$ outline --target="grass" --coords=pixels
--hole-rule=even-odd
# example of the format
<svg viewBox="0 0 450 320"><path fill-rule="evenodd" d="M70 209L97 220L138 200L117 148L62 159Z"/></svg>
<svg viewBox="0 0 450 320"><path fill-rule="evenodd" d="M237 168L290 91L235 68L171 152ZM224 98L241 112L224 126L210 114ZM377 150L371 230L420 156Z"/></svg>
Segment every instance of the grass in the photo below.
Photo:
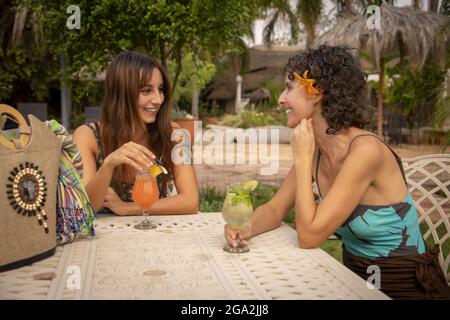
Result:
<svg viewBox="0 0 450 320"><path fill-rule="evenodd" d="M321 244L320 248L326 252L341 263L343 263L342 256L342 243L341 241L336 239L337 240L327 240Z"/></svg>
<svg viewBox="0 0 450 320"><path fill-rule="evenodd" d="M200 211L203 212L220 212L222 209L223 202L225 198L225 193L218 191L214 188L208 188L210 187L202 189L201 188L200 195Z"/></svg>
<svg viewBox="0 0 450 320"><path fill-rule="evenodd" d="M220 212L222 209L222 205L225 198L225 193L219 191L214 188L206 188L201 190L200 195L200 211L205 212ZM254 207L256 208L270 200L277 191L277 187L266 185L259 185L256 190L252 194L252 199ZM322 249L338 261L342 263L342 242L339 240L327 240L319 247ZM290 226L295 229L295 214L294 209L291 209L286 217L283 221ZM441 249L445 258L450 252L450 238L443 243ZM446 234L445 226L442 224L437 230L438 237L441 238ZM426 244L427 248L432 248L435 244L432 235L426 239ZM424 222L420 226L422 234L425 234L429 228ZM450 273L450 265L448 271Z"/></svg>

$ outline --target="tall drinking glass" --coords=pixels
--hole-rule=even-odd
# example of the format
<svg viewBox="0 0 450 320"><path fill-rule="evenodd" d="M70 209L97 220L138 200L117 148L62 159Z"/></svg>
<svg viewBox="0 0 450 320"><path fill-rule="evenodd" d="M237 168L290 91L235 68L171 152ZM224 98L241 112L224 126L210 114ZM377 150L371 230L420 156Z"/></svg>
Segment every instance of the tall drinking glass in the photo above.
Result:
<svg viewBox="0 0 450 320"><path fill-rule="evenodd" d="M149 219L149 210L154 203L159 197L159 190L156 178L149 170L146 170L142 172L137 172L134 184L132 191L132 198L135 203L143 210L143 220L133 227L136 229L143 230L149 230L154 229L158 226L152 223Z"/></svg>
<svg viewBox="0 0 450 320"><path fill-rule="evenodd" d="M244 228L249 226L249 221L251 217L253 212L253 208L250 193L250 191L245 191L239 188L234 187L229 189L226 195L223 206L222 211L222 215L225 221L233 231L238 232ZM249 251L249 248L246 246L241 244L237 238L238 243L238 247L232 247L226 244L223 249L228 252L233 253L244 253Z"/></svg>

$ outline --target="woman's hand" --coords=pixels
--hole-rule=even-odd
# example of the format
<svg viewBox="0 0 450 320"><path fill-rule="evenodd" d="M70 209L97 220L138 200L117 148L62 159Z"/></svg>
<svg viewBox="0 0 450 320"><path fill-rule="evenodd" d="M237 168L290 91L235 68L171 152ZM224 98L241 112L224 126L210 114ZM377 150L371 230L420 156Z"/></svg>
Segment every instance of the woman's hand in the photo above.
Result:
<svg viewBox="0 0 450 320"><path fill-rule="evenodd" d="M117 215L127 215L126 210L125 212L126 204L117 194L111 187L108 187L107 193L106 193L104 201L103 206L104 207L109 209Z"/></svg>
<svg viewBox="0 0 450 320"><path fill-rule="evenodd" d="M315 150L315 138L313 129L312 118L308 119L302 119L300 123L296 127L291 137L291 146L294 156L295 162L306 163L312 164L314 154Z"/></svg>
<svg viewBox="0 0 450 320"><path fill-rule="evenodd" d="M251 230L250 226L247 226L242 229L238 232L235 231L230 228L228 224L224 225L224 230L225 238L228 244L232 247L236 247L240 244L244 245L244 246L248 245L248 239L250 238L251 234Z"/></svg>
<svg viewBox="0 0 450 320"><path fill-rule="evenodd" d="M145 168L150 166L153 164L153 160L157 157L149 150L145 147L139 144L133 142L129 142L124 144L119 148L107 156L102 164L113 169L118 166L122 164L127 164L135 168L136 170L141 171Z"/></svg>

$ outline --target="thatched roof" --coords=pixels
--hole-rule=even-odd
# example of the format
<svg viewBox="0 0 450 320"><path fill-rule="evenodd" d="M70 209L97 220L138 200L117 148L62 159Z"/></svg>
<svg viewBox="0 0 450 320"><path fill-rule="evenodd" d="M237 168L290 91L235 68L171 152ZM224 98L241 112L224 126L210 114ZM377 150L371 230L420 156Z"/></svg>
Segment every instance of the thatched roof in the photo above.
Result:
<svg viewBox="0 0 450 320"><path fill-rule="evenodd" d="M235 96L235 86L233 89L230 84L224 83L219 83L221 84L217 84L208 96L208 99L215 100L226 100L233 99Z"/></svg>
<svg viewBox="0 0 450 320"><path fill-rule="evenodd" d="M378 66L380 57L395 50L401 46L406 54L414 65L421 67L429 57L432 52L437 49L443 41L435 41L435 36L448 24L450 19L445 16L433 13L421 11L410 7L395 7L383 1L380 7L381 28L370 30L367 24L367 16L362 15L358 16L352 16L342 20L332 29L317 39L316 44L345 45L359 49L369 49ZM448 41L445 37L444 41Z"/></svg>
<svg viewBox="0 0 450 320"><path fill-rule="evenodd" d="M283 69L289 58L305 48L301 46L286 46L272 45L270 48L264 45L259 45L249 48L249 72L242 74L243 81L242 84L242 94L250 93L261 87L261 83L276 77L280 77L281 82L281 72ZM236 74L232 74L232 69L229 74L222 78L217 79L208 89L210 92L207 97L208 99L219 100L225 100L234 99L236 92Z"/></svg>
<svg viewBox="0 0 450 320"><path fill-rule="evenodd" d="M253 101L258 101L271 98L271 95L268 89L261 87L251 92L247 97L251 99Z"/></svg>
<svg viewBox="0 0 450 320"><path fill-rule="evenodd" d="M270 47L262 45L258 45L253 47L249 49L249 69L253 70L265 67L272 68L284 68L285 65L290 57L294 56L295 54L304 50L304 46L287 46L273 45Z"/></svg>

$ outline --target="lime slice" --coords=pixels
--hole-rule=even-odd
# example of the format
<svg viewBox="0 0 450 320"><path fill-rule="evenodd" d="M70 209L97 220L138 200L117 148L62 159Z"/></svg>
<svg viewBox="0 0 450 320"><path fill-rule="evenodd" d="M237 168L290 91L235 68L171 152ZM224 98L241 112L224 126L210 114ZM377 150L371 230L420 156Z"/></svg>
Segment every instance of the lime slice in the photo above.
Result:
<svg viewBox="0 0 450 320"><path fill-rule="evenodd" d="M242 186L245 191L249 191L249 192L253 191L257 188L258 184L259 183L255 180L249 180L249 181L244 182Z"/></svg>
<svg viewBox="0 0 450 320"><path fill-rule="evenodd" d="M168 174L168 172L166 168L164 166L160 165L159 166L160 168L164 174Z"/></svg>
<svg viewBox="0 0 450 320"><path fill-rule="evenodd" d="M155 166L156 165L158 165L161 169L164 174L168 174L168 173L167 169L163 166L163 162L159 159L157 159L156 162Z"/></svg>

